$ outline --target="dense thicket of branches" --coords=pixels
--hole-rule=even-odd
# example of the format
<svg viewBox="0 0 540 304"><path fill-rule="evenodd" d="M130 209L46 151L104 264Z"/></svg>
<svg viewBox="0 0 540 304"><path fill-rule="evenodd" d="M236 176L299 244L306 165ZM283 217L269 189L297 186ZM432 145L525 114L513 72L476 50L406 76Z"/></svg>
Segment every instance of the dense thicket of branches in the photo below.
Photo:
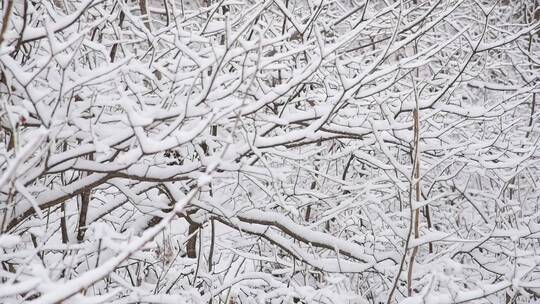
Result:
<svg viewBox="0 0 540 304"><path fill-rule="evenodd" d="M540 297L540 169L538 97L540 90L540 1L522 0L360 0L183 1L179 0L3 0L0 39L0 303L322 303L527 303Z"/></svg>

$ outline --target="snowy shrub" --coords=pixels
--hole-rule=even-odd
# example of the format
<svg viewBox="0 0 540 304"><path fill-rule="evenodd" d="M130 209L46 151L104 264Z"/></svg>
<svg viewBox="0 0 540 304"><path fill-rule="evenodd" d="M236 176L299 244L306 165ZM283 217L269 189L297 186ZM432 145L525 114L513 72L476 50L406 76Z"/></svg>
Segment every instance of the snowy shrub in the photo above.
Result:
<svg viewBox="0 0 540 304"><path fill-rule="evenodd" d="M537 96L540 92L540 5L539 1L437 0L320 0L211 0L3 0L0 43L0 303L397 303L531 303L540 299L540 162Z"/></svg>

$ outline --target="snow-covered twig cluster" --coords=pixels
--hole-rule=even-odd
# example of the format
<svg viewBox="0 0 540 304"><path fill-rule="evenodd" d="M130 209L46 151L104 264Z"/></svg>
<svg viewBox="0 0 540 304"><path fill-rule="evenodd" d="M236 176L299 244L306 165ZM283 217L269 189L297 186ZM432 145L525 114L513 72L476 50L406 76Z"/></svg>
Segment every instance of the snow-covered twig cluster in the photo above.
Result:
<svg viewBox="0 0 540 304"><path fill-rule="evenodd" d="M316 1L306 0L229 1L143 0L3 0L0 34L0 303L448 303L524 303L540 297L540 239L538 122L540 5L539 1L417 0Z"/></svg>

